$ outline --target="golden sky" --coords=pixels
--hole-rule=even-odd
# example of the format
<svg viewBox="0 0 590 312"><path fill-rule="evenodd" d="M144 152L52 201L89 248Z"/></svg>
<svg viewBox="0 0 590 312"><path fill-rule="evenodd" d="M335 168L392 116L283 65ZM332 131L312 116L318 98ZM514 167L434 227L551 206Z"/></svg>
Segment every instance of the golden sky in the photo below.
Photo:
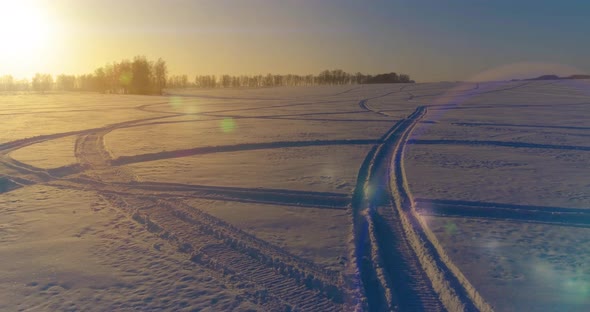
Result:
<svg viewBox="0 0 590 312"><path fill-rule="evenodd" d="M345 68L351 71L379 67L369 59L348 67L351 54L365 55L359 41L353 43L346 30L341 30L339 23L325 19L321 27L311 28L310 20L323 18L309 8L292 1L279 9L247 1L136 1L94 1L90 0L72 1L58 0L52 1L34 0L16 1L0 0L8 4L9 10L3 10L0 17L13 16L0 24L7 33L12 33L10 39L0 51L0 74L12 74L18 77L30 77L36 72L80 74L90 72L106 63L142 54L151 59L162 57L167 61L171 74L234 74L297 73L301 74L316 73L325 68ZM336 50L346 47L346 52Z"/></svg>
<svg viewBox="0 0 590 312"><path fill-rule="evenodd" d="M19 78L34 76L35 72L77 74L88 73L108 62L143 54L150 59L165 58L171 74L263 74L270 73L316 74L324 69L342 69L349 72L380 73L392 71L409 74L418 81L459 80L472 78L483 72L517 63L558 64L578 72L587 72L589 67L590 44L585 36L590 23L586 15L590 6L585 0L558 4L554 1L519 1L419 0L370 0L364 1L338 0L0 0L0 75L11 74Z"/></svg>

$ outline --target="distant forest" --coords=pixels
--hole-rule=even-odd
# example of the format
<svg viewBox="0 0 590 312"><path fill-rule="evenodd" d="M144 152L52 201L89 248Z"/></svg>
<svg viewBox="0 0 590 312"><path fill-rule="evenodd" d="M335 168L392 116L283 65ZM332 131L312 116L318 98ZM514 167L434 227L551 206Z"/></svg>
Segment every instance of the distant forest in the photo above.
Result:
<svg viewBox="0 0 590 312"><path fill-rule="evenodd" d="M557 75L551 74L547 75L543 75L535 78L523 79L526 80L569 80L586 79L590 79L590 75L584 75L580 74L567 76L565 77L561 77ZM513 81L518 81L518 79L513 79Z"/></svg>
<svg viewBox="0 0 590 312"><path fill-rule="evenodd" d="M123 60L98 68L92 74L76 75L58 75L55 79L52 75L37 73L30 81L26 79L16 80L10 75L0 77L0 91L31 91L43 92L52 90L67 91L88 91L106 93L133 94L162 94L165 88L225 88L295 86L366 84L383 83L414 83L407 74L388 73L375 75L368 75L360 73L351 74L339 69L333 70L325 70L316 75L296 75L292 74L280 75L241 75L237 76L225 75L218 76L212 75L198 75L191 80L187 75L177 75L169 76L166 62L160 58L153 62L142 56L137 56L132 60Z"/></svg>

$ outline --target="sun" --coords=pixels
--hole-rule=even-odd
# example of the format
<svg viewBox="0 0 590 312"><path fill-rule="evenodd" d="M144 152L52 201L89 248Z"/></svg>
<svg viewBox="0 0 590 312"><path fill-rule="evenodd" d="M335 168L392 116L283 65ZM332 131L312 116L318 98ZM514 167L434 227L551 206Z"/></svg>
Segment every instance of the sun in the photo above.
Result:
<svg viewBox="0 0 590 312"><path fill-rule="evenodd" d="M4 0L0 0L0 52L1 62L31 61L31 57L41 56L52 40L52 26L44 8L37 2L30 0L18 1Z"/></svg>

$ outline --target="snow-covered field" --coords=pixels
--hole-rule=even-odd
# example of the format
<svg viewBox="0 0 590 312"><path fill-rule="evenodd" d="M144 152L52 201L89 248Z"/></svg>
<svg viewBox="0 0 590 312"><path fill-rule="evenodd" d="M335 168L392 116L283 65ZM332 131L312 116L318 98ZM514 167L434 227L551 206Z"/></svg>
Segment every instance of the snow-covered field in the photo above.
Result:
<svg viewBox="0 0 590 312"><path fill-rule="evenodd" d="M0 311L208 310L321 311L402 309L406 310L587 311L590 306L590 164L590 82L584 81L446 83L210 90L168 90L169 96L108 95L84 93L0 94L3 119L0 130Z"/></svg>

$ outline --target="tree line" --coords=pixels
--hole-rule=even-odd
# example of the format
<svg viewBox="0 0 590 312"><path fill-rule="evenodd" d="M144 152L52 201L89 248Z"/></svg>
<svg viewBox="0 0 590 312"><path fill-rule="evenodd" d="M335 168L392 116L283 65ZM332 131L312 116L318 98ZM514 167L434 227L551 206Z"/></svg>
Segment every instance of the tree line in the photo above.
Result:
<svg viewBox="0 0 590 312"><path fill-rule="evenodd" d="M166 62L160 58L155 61L149 61L145 56L136 56L132 61L128 60L123 60L119 62L115 62L96 69L94 73L76 76L72 75L60 75L56 77L55 86L56 90L73 91L94 91L104 93L137 94L161 94L166 85L166 81L168 72Z"/></svg>
<svg viewBox="0 0 590 312"><path fill-rule="evenodd" d="M123 60L119 62L115 62L96 69L93 73L78 75L70 75L62 74L55 77L49 74L45 74L37 73L30 81L25 79L16 81L12 76L8 75L0 77L0 91L34 91L43 92L51 90L68 91L89 91L105 93L136 94L161 94L167 83L168 71L166 62L160 58L155 61L149 61L145 56L137 56L132 60Z"/></svg>
<svg viewBox="0 0 590 312"><path fill-rule="evenodd" d="M266 75L241 75L237 76L225 75L218 77L214 75L200 75L196 76L193 84L190 84L186 76L172 76L169 81L169 86L173 88L199 87L202 88L223 88L254 87L300 86L329 85L368 84L375 83L414 83L407 74L388 73L373 76L360 73L351 74L339 69L334 70L325 70L316 75L297 75L293 74L279 75L268 74Z"/></svg>
<svg viewBox="0 0 590 312"><path fill-rule="evenodd" d="M165 88L224 88L298 86L331 85L367 84L376 83L414 83L407 74L388 73L375 75L367 75L359 72L352 74L339 69L333 70L325 70L316 75L297 75L293 74L279 75L223 75L219 76L211 75L197 75L192 80L186 75L176 75L168 76L168 70L166 62L160 58L155 61L150 61L144 56L135 56L132 61L126 59L98 68L92 73L81 75L59 75L54 77L48 74L36 74L31 81L26 80L16 80L11 76L0 76L0 91L27 91L31 90L41 92L52 90L69 91L89 91L105 93L134 94L162 94Z"/></svg>

